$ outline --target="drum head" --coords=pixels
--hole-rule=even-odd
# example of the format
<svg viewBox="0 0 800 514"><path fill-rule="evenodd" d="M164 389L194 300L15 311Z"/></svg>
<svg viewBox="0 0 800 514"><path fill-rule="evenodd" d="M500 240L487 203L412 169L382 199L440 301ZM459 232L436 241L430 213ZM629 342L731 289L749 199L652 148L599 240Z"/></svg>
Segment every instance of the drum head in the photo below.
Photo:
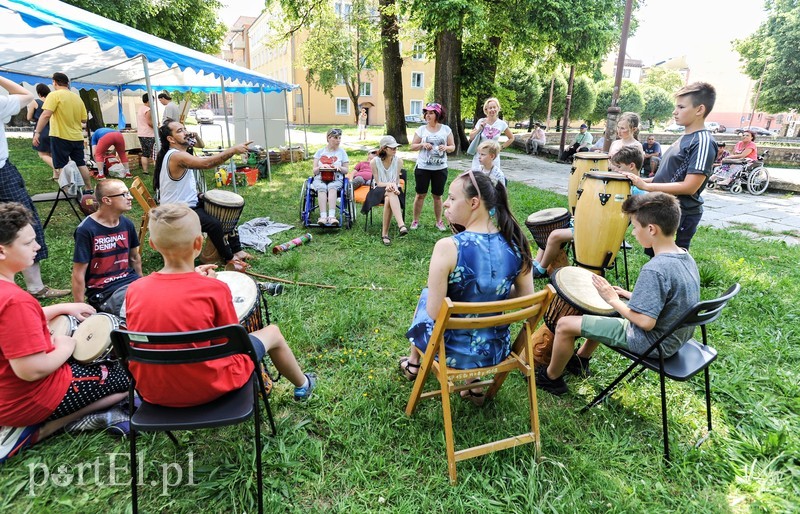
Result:
<svg viewBox="0 0 800 514"><path fill-rule="evenodd" d="M608 154L603 152L579 152L574 155L574 159L589 160L595 160L608 159Z"/></svg>
<svg viewBox="0 0 800 514"><path fill-rule="evenodd" d="M238 207L244 205L244 200L242 196L230 191L219 189L212 189L204 193L204 199L217 205L229 207Z"/></svg>
<svg viewBox="0 0 800 514"><path fill-rule="evenodd" d="M586 269L574 266L569 266L558 269L552 276L551 281L561 296L588 314L609 316L615 313L615 309L603 300L592 283L593 273Z"/></svg>
<svg viewBox="0 0 800 514"><path fill-rule="evenodd" d="M74 317L66 315L59 315L47 322L51 336L60 335L72 336L76 329L77 325L77 321Z"/></svg>
<svg viewBox="0 0 800 514"><path fill-rule="evenodd" d="M590 178L607 181L613 180L618 181L629 181L629 179L623 175L619 173L615 172L599 172L601 173L593 172L588 172L583 176L586 178Z"/></svg>
<svg viewBox="0 0 800 514"><path fill-rule="evenodd" d="M526 223L531 224L543 223L562 218L563 216L569 217L569 213L567 209L558 207L560 208L553 208L541 210L533 213L527 218Z"/></svg>
<svg viewBox="0 0 800 514"><path fill-rule="evenodd" d="M251 312L258 299L258 291L257 286L254 280L248 276L242 273L233 271L222 271L216 273L216 278L227 284L231 291L237 319L241 321Z"/></svg>
<svg viewBox="0 0 800 514"><path fill-rule="evenodd" d="M110 314L104 313L99 313L91 316L82 322L76 330L73 336L77 341L76 346L73 352L73 358L77 361L83 363L88 363L93 361L102 355L109 347L111 343L110 335L112 331L118 328L120 324L118 318Z"/></svg>

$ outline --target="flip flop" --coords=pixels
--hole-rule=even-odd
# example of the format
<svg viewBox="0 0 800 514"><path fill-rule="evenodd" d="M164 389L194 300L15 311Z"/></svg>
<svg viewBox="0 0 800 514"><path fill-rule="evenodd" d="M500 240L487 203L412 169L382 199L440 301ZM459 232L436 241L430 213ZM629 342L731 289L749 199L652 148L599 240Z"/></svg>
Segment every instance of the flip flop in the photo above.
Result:
<svg viewBox="0 0 800 514"><path fill-rule="evenodd" d="M484 404L486 399L484 393L477 393L469 389L460 391L460 395L462 399L471 403L476 406L480 407ZM474 380L470 381L470 383L480 382L479 378Z"/></svg>
<svg viewBox="0 0 800 514"><path fill-rule="evenodd" d="M399 368L400 372L404 377L410 381L415 381L418 375L418 371L421 366L418 364L414 364L410 363L408 357L402 357L399 362ZM412 371L412 369L416 369L417 371Z"/></svg>
<svg viewBox="0 0 800 514"><path fill-rule="evenodd" d="M409 231L405 224L400 227L399 228L399 233L400 237L402 237L408 235Z"/></svg>
<svg viewBox="0 0 800 514"><path fill-rule="evenodd" d="M382 243L386 246L392 245L391 244L391 239L387 236L381 236Z"/></svg>

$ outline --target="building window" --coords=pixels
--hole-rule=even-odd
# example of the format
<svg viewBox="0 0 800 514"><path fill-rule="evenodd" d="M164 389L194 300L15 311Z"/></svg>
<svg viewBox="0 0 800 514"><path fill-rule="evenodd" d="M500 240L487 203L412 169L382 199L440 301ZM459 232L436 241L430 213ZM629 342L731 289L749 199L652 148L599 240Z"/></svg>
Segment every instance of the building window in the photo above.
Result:
<svg viewBox="0 0 800 514"><path fill-rule="evenodd" d="M420 89L424 88L424 74L420 72L412 72L411 77L411 87L413 88Z"/></svg>
<svg viewBox="0 0 800 514"><path fill-rule="evenodd" d="M350 115L350 107L349 109L350 104L348 98L336 98L336 115Z"/></svg>
<svg viewBox="0 0 800 514"><path fill-rule="evenodd" d="M631 70L626 68L624 68L622 74L623 78L630 78L631 74Z"/></svg>
<svg viewBox="0 0 800 514"><path fill-rule="evenodd" d="M413 45L412 54L412 59L417 61L421 61L425 59L425 45L422 43L417 43Z"/></svg>
<svg viewBox="0 0 800 514"><path fill-rule="evenodd" d="M371 83L369 82L363 82L360 84L360 88L359 95L362 96L372 96L371 89Z"/></svg>
<svg viewBox="0 0 800 514"><path fill-rule="evenodd" d="M410 105L410 115L421 115L422 107L423 102L420 100L411 100Z"/></svg>
<svg viewBox="0 0 800 514"><path fill-rule="evenodd" d="M336 77L336 84L339 85L345 85L345 80L343 75L341 74L337 74Z"/></svg>

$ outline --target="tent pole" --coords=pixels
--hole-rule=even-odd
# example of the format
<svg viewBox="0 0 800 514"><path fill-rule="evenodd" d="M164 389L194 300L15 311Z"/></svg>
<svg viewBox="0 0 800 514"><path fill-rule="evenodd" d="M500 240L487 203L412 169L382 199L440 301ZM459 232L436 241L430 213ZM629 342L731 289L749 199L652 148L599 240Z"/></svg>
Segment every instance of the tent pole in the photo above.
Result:
<svg viewBox="0 0 800 514"><path fill-rule="evenodd" d="M228 142L228 147L232 146L231 142L229 121L228 116L228 110L226 96L226 92L224 84L224 77L220 76L221 93L222 97L226 131ZM234 192L237 192L236 167L233 156L230 158L229 170L233 172L232 180Z"/></svg>
<svg viewBox="0 0 800 514"><path fill-rule="evenodd" d="M157 106L156 108L157 101L153 93L152 86L150 81L149 66L147 58L143 55L142 56L143 67L145 78L147 93L149 98L150 112L152 124L154 131L154 147L156 154L160 151L160 139L158 127L159 127L158 121ZM160 173L160 170L154 170L154 174ZM153 159L155 163L153 156L148 156L149 159Z"/></svg>
<svg viewBox="0 0 800 514"><path fill-rule="evenodd" d="M304 137L305 141L305 150L304 157L308 159L309 155L307 137L307 124L304 105L304 100L302 87L299 87L298 89L300 93L302 102L301 111L303 118Z"/></svg>
<svg viewBox="0 0 800 514"><path fill-rule="evenodd" d="M268 126L265 102L265 95L263 85L260 89L261 104L262 112L262 118L265 134L265 146L267 153L266 163L267 177L268 180L271 181L271 165L269 155L268 133L267 135Z"/></svg>
<svg viewBox="0 0 800 514"><path fill-rule="evenodd" d="M286 118L286 125L288 141L289 152L290 158L290 162L294 163L293 156L292 146L291 139L291 132L290 125L289 112L288 101L289 103L288 95L286 90L284 90L284 94Z"/></svg>

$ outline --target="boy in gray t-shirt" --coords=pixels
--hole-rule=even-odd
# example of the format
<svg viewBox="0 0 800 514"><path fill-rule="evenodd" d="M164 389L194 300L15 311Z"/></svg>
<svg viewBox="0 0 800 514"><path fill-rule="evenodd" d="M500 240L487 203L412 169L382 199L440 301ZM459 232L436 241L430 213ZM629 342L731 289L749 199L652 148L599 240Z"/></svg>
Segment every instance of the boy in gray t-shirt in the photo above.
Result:
<svg viewBox="0 0 800 514"><path fill-rule="evenodd" d="M678 247L675 241L675 234L681 215L678 199L662 191L629 197L623 204L623 211L631 216L634 236L643 247L653 249L655 257L644 265L632 293L610 285L602 276L592 276L593 283L601 297L623 317L610 317L587 315L562 317L557 324L550 365L536 366L536 386L556 395L564 394L568 389L562 375L565 368L571 373L584 376L589 375L589 358L601 342L607 345L626 348L636 353L644 353L677 320L700 300L699 279L696 263L686 251ZM673 355L692 335L691 327L674 331L662 344L665 357ZM577 352L573 351L575 339L581 336L587 339ZM619 298L628 298L627 304Z"/></svg>

